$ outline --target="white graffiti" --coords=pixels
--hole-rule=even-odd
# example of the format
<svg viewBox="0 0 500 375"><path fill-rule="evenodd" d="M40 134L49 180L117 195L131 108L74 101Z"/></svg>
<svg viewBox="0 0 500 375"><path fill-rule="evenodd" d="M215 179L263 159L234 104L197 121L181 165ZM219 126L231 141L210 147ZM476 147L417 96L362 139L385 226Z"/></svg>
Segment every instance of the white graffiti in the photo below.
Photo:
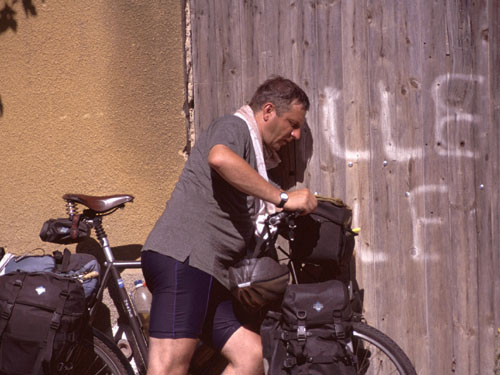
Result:
<svg viewBox="0 0 500 375"><path fill-rule="evenodd" d="M471 158L475 157L474 150L464 148L464 145L453 145L446 141L448 135L455 130L449 126L473 126L480 123L480 116L466 111L462 106L453 104L453 100L449 100L449 89L456 80L465 83L481 84L485 81L481 75L452 74L448 73L437 77L433 82L430 90L435 107L434 138L434 149L437 155L448 157L462 157ZM439 261L439 254L431 249L425 249L425 228L429 225L442 225L443 219L439 217L429 217L418 212L419 204L426 194L447 194L449 188L445 185L429 184L415 187L406 193L409 204L409 209L412 222L412 237L413 245L410 251L412 259L419 261L424 260ZM338 131L339 119L337 106L342 97L341 91L332 87L325 87L323 91L323 101L320 116L322 123L323 134L327 134L327 140L330 153L334 156L347 161L351 167L354 162L369 161L371 157L371 150L351 150L348 145L342 145L339 141L341 135ZM411 159L422 159L424 155L423 147L402 147L393 136L392 131L393 127L391 113L395 105L394 94L385 89L383 82L379 82L377 87L380 94L380 107L379 122L382 140L382 147L385 158L394 162L406 162ZM385 262L389 259L382 249L376 250L359 240L357 256L363 262ZM354 222L359 222L360 216L359 204L355 201L353 205ZM396 113L400 112L397 107Z"/></svg>
<svg viewBox="0 0 500 375"><path fill-rule="evenodd" d="M406 161L412 159L421 158L423 152L421 148L403 148L398 146L392 135L392 125L390 117L390 109L394 104L393 94L384 89L384 84L380 81L378 85L381 100L380 113L380 124L383 140L384 150L386 155L390 160L401 161Z"/></svg>
<svg viewBox="0 0 500 375"><path fill-rule="evenodd" d="M337 131L337 122L338 118L337 113L337 102L341 95L340 90L330 87L325 87L324 92L324 104L321 109L322 109L323 120L327 123L321 128L327 131L330 151L335 156L349 160L368 160L370 156L370 150L362 151L352 151L344 147L338 142L339 138Z"/></svg>
<svg viewBox="0 0 500 375"><path fill-rule="evenodd" d="M449 188L445 185L424 185L413 188L407 195L409 202L410 211L412 220L413 240L413 246L410 252L414 260L439 260L439 253L424 253L425 245L423 241L424 235L424 227L428 225L441 225L444 220L440 217L436 217L432 218L425 215L421 215L417 212L418 202L425 194L433 193L442 194L447 194Z"/></svg>

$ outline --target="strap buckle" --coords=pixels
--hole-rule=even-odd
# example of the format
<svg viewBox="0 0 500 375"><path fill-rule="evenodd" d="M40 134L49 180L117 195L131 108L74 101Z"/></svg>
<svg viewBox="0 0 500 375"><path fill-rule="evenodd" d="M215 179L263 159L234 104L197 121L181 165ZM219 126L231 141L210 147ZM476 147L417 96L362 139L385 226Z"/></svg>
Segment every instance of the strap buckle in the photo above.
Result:
<svg viewBox="0 0 500 375"><path fill-rule="evenodd" d="M17 279L16 279L13 284L14 286L18 287L22 287L23 285L23 280Z"/></svg>
<svg viewBox="0 0 500 375"><path fill-rule="evenodd" d="M299 325L297 328L297 340L300 341L305 341L307 336L307 331L305 326L303 325Z"/></svg>
<svg viewBox="0 0 500 375"><path fill-rule="evenodd" d="M61 314L54 312L50 325L50 328L55 330L57 331L60 325L61 319Z"/></svg>
<svg viewBox="0 0 500 375"><path fill-rule="evenodd" d="M284 359L283 366L285 368L291 368L295 366L297 362L295 358L289 358L291 357Z"/></svg>
<svg viewBox="0 0 500 375"><path fill-rule="evenodd" d="M65 289L60 292L60 297L64 299L67 299L70 295L69 291Z"/></svg>
<svg viewBox="0 0 500 375"><path fill-rule="evenodd" d="M346 334L344 325L340 323L334 323L335 334L336 338L340 339L344 339L346 338Z"/></svg>
<svg viewBox="0 0 500 375"><path fill-rule="evenodd" d="M11 309L8 310L10 311L5 311L5 310L0 313L0 316L2 319L9 320L9 319L11 315Z"/></svg>

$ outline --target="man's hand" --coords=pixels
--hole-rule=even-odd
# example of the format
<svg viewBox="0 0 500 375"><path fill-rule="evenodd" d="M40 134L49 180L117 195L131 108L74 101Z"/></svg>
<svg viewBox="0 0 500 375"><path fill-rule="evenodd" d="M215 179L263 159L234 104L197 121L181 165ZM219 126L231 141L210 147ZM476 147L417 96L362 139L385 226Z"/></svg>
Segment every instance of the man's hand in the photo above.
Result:
<svg viewBox="0 0 500 375"><path fill-rule="evenodd" d="M288 211L299 211L303 215L307 214L315 210L317 206L317 200L313 193L307 188L303 188L298 190L287 192L289 198L283 208Z"/></svg>

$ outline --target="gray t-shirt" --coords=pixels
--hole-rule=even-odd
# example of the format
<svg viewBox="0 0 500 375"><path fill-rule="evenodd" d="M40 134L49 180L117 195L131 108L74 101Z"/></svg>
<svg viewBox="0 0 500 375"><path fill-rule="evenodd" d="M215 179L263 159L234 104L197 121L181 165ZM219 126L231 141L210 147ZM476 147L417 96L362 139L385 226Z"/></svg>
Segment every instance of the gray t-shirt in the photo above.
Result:
<svg viewBox="0 0 500 375"><path fill-rule="evenodd" d="M152 250L172 257L182 262L189 256L189 264L213 276L227 288L228 284L227 277L229 267L245 256L248 248L254 249L254 230L255 198L241 192L230 185L211 169L208 163L208 155L211 148L219 144L227 146L256 169L256 159L249 130L245 122L233 114L217 119L198 138L173 192L164 212L157 222L144 245L143 250Z"/></svg>

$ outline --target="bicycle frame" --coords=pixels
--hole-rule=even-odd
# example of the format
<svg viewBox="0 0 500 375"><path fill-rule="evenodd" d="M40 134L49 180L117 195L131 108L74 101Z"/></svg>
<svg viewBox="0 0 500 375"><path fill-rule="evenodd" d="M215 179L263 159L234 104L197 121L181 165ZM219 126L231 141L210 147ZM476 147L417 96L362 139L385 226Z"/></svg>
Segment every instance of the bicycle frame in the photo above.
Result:
<svg viewBox="0 0 500 375"><path fill-rule="evenodd" d="M131 299L125 287L119 271L126 269L137 269L142 267L140 261L117 261L113 254L105 232L102 227L102 219L99 215L87 220L94 228L98 240L104 253L105 259L104 265L105 271L98 290L96 298L97 301L101 299L106 288L113 284L117 286L121 306L115 306L118 310L119 315L123 318L121 311L125 312L128 324L132 331L139 353L136 353L136 349L131 351L138 367L144 369L144 373L147 368L147 364L148 348L147 341L141 326L140 320L136 313ZM98 305L94 304L90 311L91 324L95 317Z"/></svg>

